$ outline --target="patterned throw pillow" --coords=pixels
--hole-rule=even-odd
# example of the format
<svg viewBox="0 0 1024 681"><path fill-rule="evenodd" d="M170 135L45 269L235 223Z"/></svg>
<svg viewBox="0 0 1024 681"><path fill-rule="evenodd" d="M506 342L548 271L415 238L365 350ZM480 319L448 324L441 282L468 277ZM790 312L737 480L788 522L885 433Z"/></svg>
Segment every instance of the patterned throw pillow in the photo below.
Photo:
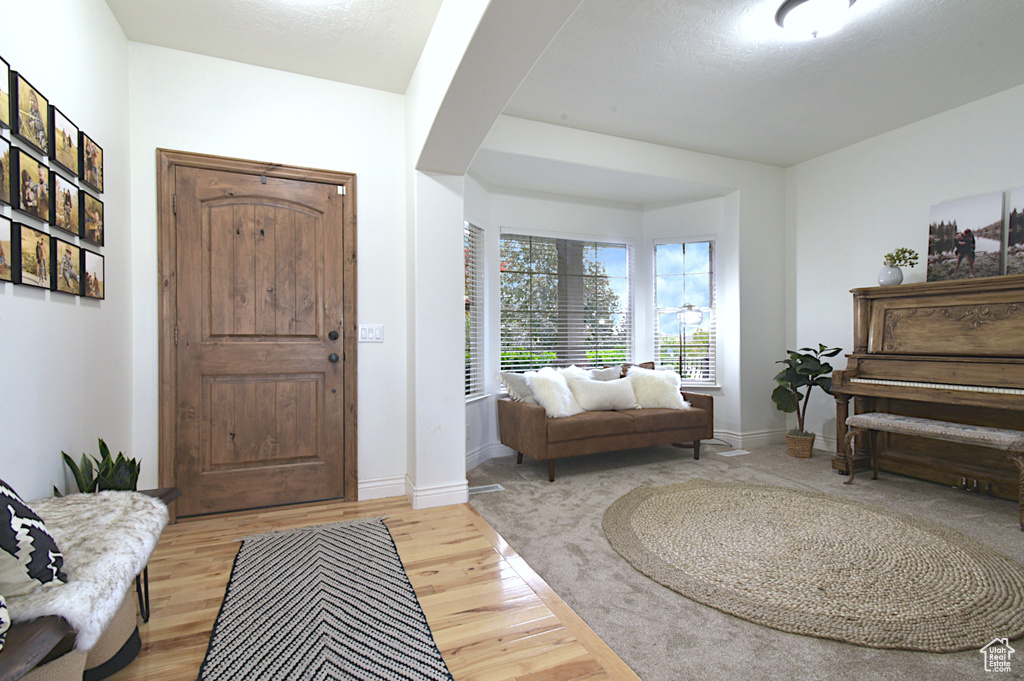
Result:
<svg viewBox="0 0 1024 681"><path fill-rule="evenodd" d="M24 595L33 592L37 586L63 583L67 578L62 571L63 557L43 522L6 483L0 480L0 592L8 597Z"/></svg>
<svg viewBox="0 0 1024 681"><path fill-rule="evenodd" d="M2 650L6 635L11 623L9 614L2 594L0 594L0 650Z"/></svg>

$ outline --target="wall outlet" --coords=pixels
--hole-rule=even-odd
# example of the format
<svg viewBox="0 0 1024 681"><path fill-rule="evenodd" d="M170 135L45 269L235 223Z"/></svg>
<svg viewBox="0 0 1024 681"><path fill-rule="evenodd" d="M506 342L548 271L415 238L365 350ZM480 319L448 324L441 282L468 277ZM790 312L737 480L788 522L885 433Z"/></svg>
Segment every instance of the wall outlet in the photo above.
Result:
<svg viewBox="0 0 1024 681"><path fill-rule="evenodd" d="M358 328L359 336L358 341L361 343L383 343L383 325L364 325L360 324Z"/></svg>

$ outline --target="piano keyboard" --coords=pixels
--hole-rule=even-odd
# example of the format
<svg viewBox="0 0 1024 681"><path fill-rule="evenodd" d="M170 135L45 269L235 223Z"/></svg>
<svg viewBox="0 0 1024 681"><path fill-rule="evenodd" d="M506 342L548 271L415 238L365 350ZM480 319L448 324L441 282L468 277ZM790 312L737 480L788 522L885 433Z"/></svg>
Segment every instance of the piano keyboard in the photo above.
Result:
<svg viewBox="0 0 1024 681"><path fill-rule="evenodd" d="M850 379L851 383L884 385L919 388L948 390L964 392L970 392L1012 395L1024 395L1024 389L1020 388L963 385L905 381L897 380L854 377Z"/></svg>

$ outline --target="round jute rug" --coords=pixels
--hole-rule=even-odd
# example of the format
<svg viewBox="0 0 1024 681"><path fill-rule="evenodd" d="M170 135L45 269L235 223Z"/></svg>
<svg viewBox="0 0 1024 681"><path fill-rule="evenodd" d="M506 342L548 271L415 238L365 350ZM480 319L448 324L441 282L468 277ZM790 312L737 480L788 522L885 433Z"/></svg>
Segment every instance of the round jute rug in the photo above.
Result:
<svg viewBox="0 0 1024 681"><path fill-rule="evenodd" d="M826 494L762 485L697 480L659 487L640 486L613 502L604 515L603 526L610 545L640 572L687 597L749 621L788 632L831 639L869 647L937 652L979 649L997 637L1015 639L1024 635L1024 567L961 533L892 510Z"/></svg>

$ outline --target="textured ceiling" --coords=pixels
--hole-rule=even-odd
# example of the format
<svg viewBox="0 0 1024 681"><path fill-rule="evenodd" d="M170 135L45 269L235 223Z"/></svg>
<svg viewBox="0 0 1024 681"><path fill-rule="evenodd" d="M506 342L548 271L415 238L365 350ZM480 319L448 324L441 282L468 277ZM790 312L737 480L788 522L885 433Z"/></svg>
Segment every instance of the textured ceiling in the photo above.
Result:
<svg viewBox="0 0 1024 681"><path fill-rule="evenodd" d="M413 73L442 0L106 0L129 40L403 94Z"/></svg>
<svg viewBox="0 0 1024 681"><path fill-rule="evenodd" d="M856 0L846 26L834 35L804 40L789 38L772 20L781 0L586 0L561 30L504 110L508 115L681 148L786 167L1024 83L1024 0ZM107 0L129 39L399 93L405 92L442 0ZM608 178L584 179L585 168L531 167L527 159L482 154L470 171L489 186L585 196L605 196L587 187L606 187ZM705 188L640 183L641 203L703 195Z"/></svg>
<svg viewBox="0 0 1024 681"><path fill-rule="evenodd" d="M781 0L587 0L566 24L507 106L505 114L687 149L784 166L806 160L1017 85L1024 83L1024 0L856 0L846 27L833 35L800 41L789 38L772 21Z"/></svg>

